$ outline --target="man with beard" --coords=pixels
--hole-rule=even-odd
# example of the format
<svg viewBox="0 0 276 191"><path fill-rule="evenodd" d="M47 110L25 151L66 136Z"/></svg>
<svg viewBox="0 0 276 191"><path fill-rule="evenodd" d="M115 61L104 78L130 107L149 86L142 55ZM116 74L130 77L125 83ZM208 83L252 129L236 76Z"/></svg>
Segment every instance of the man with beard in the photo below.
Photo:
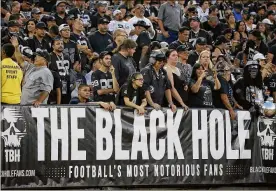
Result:
<svg viewBox="0 0 276 191"><path fill-rule="evenodd" d="M112 19L107 15L106 14L106 10L107 4L106 4L103 2L99 1L96 5L97 9L97 13L96 14L92 16L91 21L92 32L93 31L95 31L98 25L99 20L104 19L108 20L109 21Z"/></svg>
<svg viewBox="0 0 276 191"><path fill-rule="evenodd" d="M176 107L173 102L172 100L171 89L171 84L168 78L167 73L163 68L164 64L166 61L166 57L164 53L160 50L154 50L151 54L149 59L150 65L146 66L141 72L144 78L143 88L145 89L146 97L148 104L152 107L157 110L160 110L162 106L163 107L168 107L168 105L164 105L165 101L164 100L166 97L168 104L169 102L169 106L172 110L174 112L176 111Z"/></svg>
<svg viewBox="0 0 276 191"><path fill-rule="evenodd" d="M80 62L82 67L82 71L87 72L87 73L90 71L89 60L93 55L92 53L91 46L87 37L83 34L84 28L83 23L81 19L75 19L73 22L72 29L73 27L73 31L71 35L70 39L77 43L77 47L80 54Z"/></svg>
<svg viewBox="0 0 276 191"><path fill-rule="evenodd" d="M260 66L258 62L256 61L248 61L244 69L243 76L243 78L240 78L234 85L234 97L238 104L244 108L242 109L248 110L255 111L256 107L257 107L256 102L263 102L264 100L263 89L263 85L262 76L260 70Z"/></svg>
<svg viewBox="0 0 276 191"><path fill-rule="evenodd" d="M95 32L91 35L88 38L94 52L97 52L98 54L105 50L107 46L111 43L113 42L112 37L108 32L108 28L109 20L105 19L100 19L98 22L98 31Z"/></svg>
<svg viewBox="0 0 276 191"><path fill-rule="evenodd" d="M35 34L33 38L30 38L26 41L28 42L28 46L32 49L33 52L36 52L37 49L44 50L48 50L46 51L51 52L51 47L50 49L49 45L45 39L44 39L46 32L47 27L46 27L45 23L41 22L38 22L36 25Z"/></svg>
<svg viewBox="0 0 276 191"><path fill-rule="evenodd" d="M53 16L56 18L56 22L58 26L62 24L66 24L66 16L67 18L66 10L66 6L68 6L67 2L65 1L57 1L56 6L56 14Z"/></svg>
<svg viewBox="0 0 276 191"><path fill-rule="evenodd" d="M113 105L114 105L115 100L115 96L119 91L119 85L116 78L115 74L115 70L113 66L111 65L111 61L112 53L110 52L105 51L100 54L99 59L100 63L102 64L100 69L95 71L92 75L92 80L91 78L92 83L94 99L94 101L99 102L97 101L107 102Z"/></svg>
<svg viewBox="0 0 276 191"><path fill-rule="evenodd" d="M52 73L47 67L50 60L50 54L45 50L39 50L35 53L36 55L35 59L34 64L24 61L19 49L19 44L17 39L18 38L14 37L10 40L15 48L15 57L18 63L23 70L24 75L21 100L20 104L23 105L33 104L36 108L41 104L46 104L50 93L53 88L54 79Z"/></svg>
<svg viewBox="0 0 276 191"><path fill-rule="evenodd" d="M70 40L70 29L69 25L65 24L63 24L59 26L59 33L61 37L63 40L64 48L63 53L69 57L72 64L75 64L75 62L79 62L79 55L77 47L77 45L74 41Z"/></svg>
<svg viewBox="0 0 276 191"><path fill-rule="evenodd" d="M136 64L132 57L136 49L137 45L133 40L127 39L123 41L123 43L119 46L118 51L118 53L117 53L112 56L112 63L115 69L115 75L120 87L125 83L126 83L129 76L136 72L137 65Z"/></svg>
<svg viewBox="0 0 276 191"><path fill-rule="evenodd" d="M123 20L124 19L122 15L122 12L119 10L115 10L113 13L113 18L115 18L111 21L110 22L108 26L109 28L109 30L112 34L115 30L120 29L124 29L127 33L129 35L131 29L129 23Z"/></svg>
<svg viewBox="0 0 276 191"><path fill-rule="evenodd" d="M68 104L70 100L71 96L70 95L70 86L69 69L72 68L72 65L68 56L63 53L64 49L63 41L61 38L57 37L53 39L52 43L53 53L52 51L50 55L51 61L49 67L51 70L58 72L62 82L62 91L61 89L62 94L61 103L64 104Z"/></svg>

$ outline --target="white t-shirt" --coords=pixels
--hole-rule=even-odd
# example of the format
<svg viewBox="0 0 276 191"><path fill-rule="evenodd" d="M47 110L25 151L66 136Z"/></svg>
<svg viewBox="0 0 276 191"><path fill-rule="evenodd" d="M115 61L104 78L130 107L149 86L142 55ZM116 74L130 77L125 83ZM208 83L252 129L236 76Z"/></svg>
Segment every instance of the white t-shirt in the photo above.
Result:
<svg viewBox="0 0 276 191"><path fill-rule="evenodd" d="M150 38L153 39L155 35L155 32L152 24L150 20L145 17L141 18L139 18L135 16L131 18L128 22L130 24L131 28L131 30L134 30L135 28L133 25L137 23L138 21L142 20L146 22L146 24L150 26L152 31L154 32L150 33L149 34ZM137 35L132 35L134 36L130 36L130 40L131 39L135 41L136 41L138 37Z"/></svg>
<svg viewBox="0 0 276 191"><path fill-rule="evenodd" d="M124 29L127 33L129 35L130 32L132 27L127 21L119 21L113 20L109 23L108 28L109 26L109 31L113 33L114 31L120 28Z"/></svg>
<svg viewBox="0 0 276 191"><path fill-rule="evenodd" d="M197 8L198 16L201 22L205 22L206 21L209 14L209 9L207 9L204 13L201 7L199 7Z"/></svg>

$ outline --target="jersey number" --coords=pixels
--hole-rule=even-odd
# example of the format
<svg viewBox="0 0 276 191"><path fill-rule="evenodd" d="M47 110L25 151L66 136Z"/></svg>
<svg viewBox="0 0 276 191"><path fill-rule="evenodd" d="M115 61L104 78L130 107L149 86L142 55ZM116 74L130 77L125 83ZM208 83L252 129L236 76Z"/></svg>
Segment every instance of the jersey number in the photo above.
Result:
<svg viewBox="0 0 276 191"><path fill-rule="evenodd" d="M56 61L59 73L60 76L64 76L69 75L69 62L68 60L65 60L61 61Z"/></svg>

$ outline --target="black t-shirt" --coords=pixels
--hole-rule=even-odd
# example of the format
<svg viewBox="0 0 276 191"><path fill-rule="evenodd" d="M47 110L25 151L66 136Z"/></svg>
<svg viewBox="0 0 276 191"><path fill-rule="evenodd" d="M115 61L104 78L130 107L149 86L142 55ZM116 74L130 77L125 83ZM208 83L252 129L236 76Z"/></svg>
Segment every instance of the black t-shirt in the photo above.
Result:
<svg viewBox="0 0 276 191"><path fill-rule="evenodd" d="M112 63L115 69L115 72L116 78L118 82L120 87L125 83L126 83L129 76L136 72L136 64L133 58L131 57L125 57L119 53L117 53L112 56Z"/></svg>
<svg viewBox="0 0 276 191"><path fill-rule="evenodd" d="M53 90L50 93L48 100L48 104L57 104L57 93L56 89L58 88L62 89L62 84L61 79L58 73L54 71L51 71L54 78Z"/></svg>
<svg viewBox="0 0 276 191"><path fill-rule="evenodd" d="M191 78L189 86L190 90L189 101L190 107L205 108L207 107L212 108L213 106L213 95L212 93L214 89L214 83L211 81L204 79L202 82L198 92L196 93L192 93L191 88L196 82L196 80L192 79Z"/></svg>
<svg viewBox="0 0 276 191"><path fill-rule="evenodd" d="M37 49L46 50L49 52L51 52L51 47L50 47L48 42L44 39L42 39L41 43L36 37L35 35L33 38L30 38L27 40L28 46L33 50L31 51L36 52Z"/></svg>
<svg viewBox="0 0 276 191"><path fill-rule="evenodd" d="M135 89L131 86L129 89L127 84L124 84L121 88L119 94L119 105L125 106L124 97L128 97L130 101L137 105L141 105L143 99L145 99L145 91L141 88Z"/></svg>
<svg viewBox="0 0 276 191"><path fill-rule="evenodd" d="M104 34L102 34L98 31L96 31L96 32L89 36L88 38L92 48L94 52L97 52L99 54L104 51L105 51L106 47L111 43L113 42L112 36L108 33Z"/></svg>
<svg viewBox="0 0 276 191"><path fill-rule="evenodd" d="M259 47L257 47L254 41L250 40L248 40L246 44L246 49L245 47L244 53L248 55L248 60L253 60L254 55L258 53L262 53L263 55L267 55L268 51L268 48L266 44L262 41Z"/></svg>
<svg viewBox="0 0 276 191"><path fill-rule="evenodd" d="M89 42L89 41L86 36L82 34L83 35L78 35L74 33L72 33L70 37L70 41L71 40L75 42L80 45L87 45L89 50L90 48L93 51ZM86 54L82 52L78 51L79 53L79 57L80 55L79 59L81 64L82 70L82 71L86 71L88 73L91 69L89 62L89 60Z"/></svg>
<svg viewBox="0 0 276 191"><path fill-rule="evenodd" d="M92 73L91 81L92 83L93 89L94 101L113 102L115 101L115 97L114 93L106 94L102 95L98 95L97 91L103 89L113 89L113 83L112 74L108 71L105 73L100 70L96 70L96 71Z"/></svg>
<svg viewBox="0 0 276 191"><path fill-rule="evenodd" d="M106 47L105 51L111 52L115 51L113 50L117 48L117 44L114 42L110 44Z"/></svg>
<svg viewBox="0 0 276 191"><path fill-rule="evenodd" d="M39 3L39 7L45 8L44 9L44 11L47 12L51 12L57 1L58 0L49 0L51 1L47 0L40 0Z"/></svg>
<svg viewBox="0 0 276 191"><path fill-rule="evenodd" d="M164 105L165 93L165 92L167 89L171 89L171 84L168 78L167 73L164 69L160 69L158 74L157 75L155 71L152 66L152 65L145 67L141 72L144 78L144 80L143 87L145 91L149 91L151 95L153 102L159 104L159 105L167 107L169 105Z"/></svg>
<svg viewBox="0 0 276 191"><path fill-rule="evenodd" d="M63 42L64 44L64 48L63 53L69 57L70 58L70 62L73 64L76 62L74 61L79 61L79 54L78 50L77 45L74 41L70 40L66 43L67 42Z"/></svg>
<svg viewBox="0 0 276 191"><path fill-rule="evenodd" d="M214 105L216 108L227 109L223 103L221 98L221 94L226 94L228 98L229 102L232 107L234 106L233 94L233 90L231 85L229 81L228 83L223 77L219 76L218 75L219 82L220 80L221 88L219 90L215 91L214 90L214 95L213 99L214 101Z"/></svg>
<svg viewBox="0 0 276 191"><path fill-rule="evenodd" d="M54 13L54 16L56 20L56 24L59 26L62 24L67 24L67 16L69 15L65 14L65 16L66 17L62 18L56 13L55 15Z"/></svg>
<svg viewBox="0 0 276 191"><path fill-rule="evenodd" d="M148 32L144 31L142 31L139 35L136 41L137 45L136 52L135 52L133 57L136 63L140 63L138 62L140 61L143 47L148 46L150 45L151 41L150 37L149 36Z"/></svg>
<svg viewBox="0 0 276 191"><path fill-rule="evenodd" d="M271 97L273 96L273 92L276 92L276 74L272 74L271 76L265 78L264 80L264 84L265 88L266 88L270 91L270 95Z"/></svg>
<svg viewBox="0 0 276 191"><path fill-rule="evenodd" d="M207 44L210 45L212 45L213 41L211 36L206 30L200 29L198 33L195 33L191 30L190 29L189 41L192 45L193 46L195 47L196 41L199 37L203 37L207 40Z"/></svg>
<svg viewBox="0 0 276 191"><path fill-rule="evenodd" d="M173 49L176 50L178 46L179 47L181 45L188 47L192 50L193 48L191 43L189 42L182 43L178 40L177 40L173 42L169 45L169 49Z"/></svg>
<svg viewBox="0 0 276 191"><path fill-rule="evenodd" d="M195 66L194 65L198 59L199 57L199 55L195 50L191 52L190 53L188 57L187 63L191 65L191 66Z"/></svg>
<svg viewBox="0 0 276 191"><path fill-rule="evenodd" d="M218 36L222 35L223 30L225 29L224 25L220 23L214 28L209 25L208 21L207 21L203 23L202 24L202 28L207 31L208 31L214 42Z"/></svg>
<svg viewBox="0 0 276 191"><path fill-rule="evenodd" d="M275 45L276 43L276 39L272 39L274 40L269 41L267 44L269 48Z"/></svg>

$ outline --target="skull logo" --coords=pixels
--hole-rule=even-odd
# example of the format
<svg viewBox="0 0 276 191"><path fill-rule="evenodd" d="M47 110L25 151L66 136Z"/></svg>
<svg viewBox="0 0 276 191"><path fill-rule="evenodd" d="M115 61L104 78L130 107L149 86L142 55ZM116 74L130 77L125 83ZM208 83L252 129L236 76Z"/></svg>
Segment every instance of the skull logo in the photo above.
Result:
<svg viewBox="0 0 276 191"><path fill-rule="evenodd" d="M262 119L258 124L258 129L257 136L259 136L261 141L261 145L264 146L274 147L274 142L276 138L276 134L275 133L272 129L274 120L272 119ZM261 124L262 123L264 124Z"/></svg>

